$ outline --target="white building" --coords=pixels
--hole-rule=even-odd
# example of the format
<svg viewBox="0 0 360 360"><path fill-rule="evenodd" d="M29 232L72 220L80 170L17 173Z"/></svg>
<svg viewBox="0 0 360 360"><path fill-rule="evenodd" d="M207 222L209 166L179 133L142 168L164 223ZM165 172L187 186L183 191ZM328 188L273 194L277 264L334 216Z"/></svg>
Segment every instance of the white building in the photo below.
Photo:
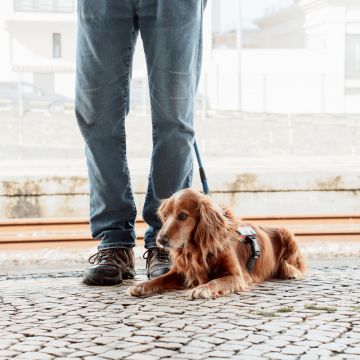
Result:
<svg viewBox="0 0 360 360"><path fill-rule="evenodd" d="M221 46L221 40L215 41L212 51L212 62L207 72L209 102L211 107L230 109L240 108L244 111L299 112L356 113L360 112L360 0L298 0L292 5L274 12L259 19L255 22L259 28L243 32L242 45L250 47L240 50L235 48L235 31L225 34L225 46ZM216 0L221 7L227 2ZM219 11L212 15L217 16Z"/></svg>
<svg viewBox="0 0 360 360"><path fill-rule="evenodd" d="M2 49L0 81L17 81L20 77L23 81L33 83L42 88L64 95L73 95L74 81L75 48L74 44L76 29L75 0L2 0L0 18L0 45Z"/></svg>
<svg viewBox="0 0 360 360"><path fill-rule="evenodd" d="M58 94L74 98L76 45L76 28L77 24L76 9L76 0L0 0L0 46L1 50L0 63L0 82L17 81L27 82ZM137 43L137 49L134 56L133 73L133 85L137 83L138 87L133 86L131 99L135 99L144 106L147 94L147 88L146 65L140 38Z"/></svg>
<svg viewBox="0 0 360 360"><path fill-rule="evenodd" d="M323 52L324 59L320 71L323 77L324 87L324 111L331 112L360 112L360 1L356 0L299 0L291 7L279 13L256 21L261 30L260 43L260 48L305 48L310 53Z"/></svg>
<svg viewBox="0 0 360 360"><path fill-rule="evenodd" d="M304 112L351 113L360 111L360 0L283 0L261 1L265 4L277 4L274 9L255 21L255 26L240 33L239 18L247 25L245 10L255 0L243 0L243 7L238 7L242 0L210 0L205 13L204 26L204 53L203 73L198 93L206 100L208 108L219 109L240 109L244 111L269 112ZM1 0L0 23L0 44L2 51L0 59L0 81L26 81L63 95L74 97L76 22L76 0ZM142 103L146 89L146 67L140 38L134 58L132 99ZM142 83L142 87L134 88L134 84ZM229 13L234 18L229 22Z"/></svg>

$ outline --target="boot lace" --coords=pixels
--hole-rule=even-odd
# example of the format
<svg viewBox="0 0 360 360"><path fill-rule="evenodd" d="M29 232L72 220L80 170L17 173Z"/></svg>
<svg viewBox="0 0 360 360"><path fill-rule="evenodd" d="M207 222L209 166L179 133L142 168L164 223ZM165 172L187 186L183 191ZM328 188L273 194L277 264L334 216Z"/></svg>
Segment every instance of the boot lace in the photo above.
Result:
<svg viewBox="0 0 360 360"><path fill-rule="evenodd" d="M168 263L169 261L169 253L166 251L159 248L154 248L147 249L143 255L143 257L146 261L147 267L149 263L152 262L153 258L157 259L160 262L164 263Z"/></svg>
<svg viewBox="0 0 360 360"><path fill-rule="evenodd" d="M126 267L127 263L129 260L127 252L125 249L107 249L103 250L100 250L89 258L89 260L88 260L90 264L101 263L120 266L122 267Z"/></svg>

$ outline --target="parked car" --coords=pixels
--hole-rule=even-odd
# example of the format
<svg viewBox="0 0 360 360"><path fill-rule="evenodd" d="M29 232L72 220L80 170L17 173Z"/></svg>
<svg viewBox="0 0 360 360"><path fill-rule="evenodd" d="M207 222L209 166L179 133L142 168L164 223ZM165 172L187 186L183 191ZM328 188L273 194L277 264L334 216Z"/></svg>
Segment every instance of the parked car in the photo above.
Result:
<svg viewBox="0 0 360 360"><path fill-rule="evenodd" d="M33 84L25 82L18 83L16 82L0 82L0 108L9 108L14 110L19 108L19 104L20 98L22 98L24 111L36 110L57 111L62 111L66 109L70 109L74 107L74 100L70 98L41 88Z"/></svg>

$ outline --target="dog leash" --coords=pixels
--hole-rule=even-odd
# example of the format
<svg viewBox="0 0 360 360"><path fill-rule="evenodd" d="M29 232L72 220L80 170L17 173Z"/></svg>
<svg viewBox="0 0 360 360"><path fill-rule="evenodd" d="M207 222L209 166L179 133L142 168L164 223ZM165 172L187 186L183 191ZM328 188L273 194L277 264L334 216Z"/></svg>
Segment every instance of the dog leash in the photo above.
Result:
<svg viewBox="0 0 360 360"><path fill-rule="evenodd" d="M210 195L210 191L209 189L208 182L203 165L201 157L196 140L194 140L194 148L197 160L199 167L200 178L201 180L204 194Z"/></svg>

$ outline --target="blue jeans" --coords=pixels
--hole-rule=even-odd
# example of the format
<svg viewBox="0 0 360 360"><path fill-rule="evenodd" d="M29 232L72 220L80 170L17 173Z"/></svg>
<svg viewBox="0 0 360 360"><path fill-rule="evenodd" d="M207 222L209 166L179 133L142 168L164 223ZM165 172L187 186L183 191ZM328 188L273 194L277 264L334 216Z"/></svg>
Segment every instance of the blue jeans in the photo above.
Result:
<svg viewBox="0 0 360 360"><path fill-rule="evenodd" d="M148 227L145 233L145 248L155 247L156 232L161 228L161 223L156 214L160 201L177 191L191 186L193 173L192 150L194 140L193 117L195 96L201 68L202 38L202 18L206 0L78 0L78 22L76 84L76 118L85 143L90 190L90 226L93 238L101 240L98 249L119 248L130 248L134 246L136 237L134 226L137 213L130 181L126 153L125 118L129 110L129 84L131 77L132 59L137 36L140 31L146 57L151 105L153 147L148 185L142 216Z"/></svg>

